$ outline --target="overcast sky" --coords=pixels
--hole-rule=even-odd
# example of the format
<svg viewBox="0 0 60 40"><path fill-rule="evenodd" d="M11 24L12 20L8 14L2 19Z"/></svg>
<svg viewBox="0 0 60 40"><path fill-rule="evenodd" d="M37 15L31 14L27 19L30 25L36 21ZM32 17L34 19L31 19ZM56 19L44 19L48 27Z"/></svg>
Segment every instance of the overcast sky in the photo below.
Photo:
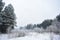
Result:
<svg viewBox="0 0 60 40"><path fill-rule="evenodd" d="M15 10L15 13L17 17L17 22L18 26L24 26L24 25L32 23L33 24L41 23L43 20L48 19L54 19L60 12L59 13L60 9L60 0L4 0L4 1L6 4L7 6L10 2L12 4Z"/></svg>

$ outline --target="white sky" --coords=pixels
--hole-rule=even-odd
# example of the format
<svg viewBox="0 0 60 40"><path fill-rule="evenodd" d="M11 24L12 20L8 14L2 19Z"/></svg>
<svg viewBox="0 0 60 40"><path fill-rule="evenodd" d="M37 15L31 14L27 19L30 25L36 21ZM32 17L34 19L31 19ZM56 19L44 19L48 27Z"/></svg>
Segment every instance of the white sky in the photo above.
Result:
<svg viewBox="0 0 60 40"><path fill-rule="evenodd" d="M5 0L3 1L7 4L6 5L10 3L12 4L15 10L15 11L17 18L17 25L20 26L24 26L24 25L32 23L33 24L41 23L43 20L48 19L54 19L60 12L59 13L60 9L60 0Z"/></svg>

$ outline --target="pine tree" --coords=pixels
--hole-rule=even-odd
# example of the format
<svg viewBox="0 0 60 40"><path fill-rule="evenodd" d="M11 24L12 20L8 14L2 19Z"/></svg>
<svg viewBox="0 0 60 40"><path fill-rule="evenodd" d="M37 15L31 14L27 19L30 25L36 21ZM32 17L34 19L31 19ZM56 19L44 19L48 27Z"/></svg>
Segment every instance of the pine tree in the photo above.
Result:
<svg viewBox="0 0 60 40"><path fill-rule="evenodd" d="M3 8L5 3L3 2L1 1L3 0L0 0L0 12L1 12Z"/></svg>
<svg viewBox="0 0 60 40"><path fill-rule="evenodd" d="M60 14L56 16L57 21L60 22Z"/></svg>
<svg viewBox="0 0 60 40"><path fill-rule="evenodd" d="M13 28L16 24L16 15L15 15L13 6L10 4L7 6L6 6L4 10L2 10L4 6L4 2L3 4L2 0L0 0L0 32L5 33L9 30L10 32L11 28Z"/></svg>

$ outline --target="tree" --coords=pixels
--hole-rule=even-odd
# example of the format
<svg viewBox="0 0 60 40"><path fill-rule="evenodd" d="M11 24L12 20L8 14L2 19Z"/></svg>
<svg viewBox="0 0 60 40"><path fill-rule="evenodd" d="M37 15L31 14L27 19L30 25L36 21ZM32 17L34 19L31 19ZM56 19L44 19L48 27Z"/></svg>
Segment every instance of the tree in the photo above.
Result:
<svg viewBox="0 0 60 40"><path fill-rule="evenodd" d="M28 24L26 27L26 29L33 29L33 25L32 24Z"/></svg>
<svg viewBox="0 0 60 40"><path fill-rule="evenodd" d="M44 20L42 24L41 24L44 29L48 28L46 27L49 26L52 24L52 20Z"/></svg>
<svg viewBox="0 0 60 40"><path fill-rule="evenodd" d="M37 27L41 28L43 26L41 24L37 24Z"/></svg>
<svg viewBox="0 0 60 40"><path fill-rule="evenodd" d="M41 28L42 26L45 30L46 29L48 25L49 27L52 23L52 20L46 19L48 20L44 20L41 24L37 24L37 26Z"/></svg>
<svg viewBox="0 0 60 40"><path fill-rule="evenodd" d="M4 6L4 2L1 1L3 0L0 0L0 32L2 32L2 27L3 29L2 24L3 20L2 15L3 14L2 11Z"/></svg>
<svg viewBox="0 0 60 40"><path fill-rule="evenodd" d="M33 28L36 28L38 26L35 24L34 23Z"/></svg>
<svg viewBox="0 0 60 40"><path fill-rule="evenodd" d="M56 16L56 18L60 23L60 14Z"/></svg>
<svg viewBox="0 0 60 40"><path fill-rule="evenodd" d="M5 3L3 2L1 1L3 0L0 0L0 12L1 12L3 8Z"/></svg>
<svg viewBox="0 0 60 40"><path fill-rule="evenodd" d="M0 7L2 9L0 10L1 12L0 13L0 32L5 33L9 30L10 32L11 28L13 28L16 24L16 15L15 15L13 6L10 4L8 6L7 5L3 11L1 11L3 9ZM1 3L0 5L2 5ZM8 30L7 31L7 29L8 29Z"/></svg>
<svg viewBox="0 0 60 40"><path fill-rule="evenodd" d="M15 26L16 22L16 16L15 15L13 6L10 4L7 6L6 6L4 11L5 13L5 18L4 19L6 20L3 24L7 26L7 28L11 27L12 28Z"/></svg>

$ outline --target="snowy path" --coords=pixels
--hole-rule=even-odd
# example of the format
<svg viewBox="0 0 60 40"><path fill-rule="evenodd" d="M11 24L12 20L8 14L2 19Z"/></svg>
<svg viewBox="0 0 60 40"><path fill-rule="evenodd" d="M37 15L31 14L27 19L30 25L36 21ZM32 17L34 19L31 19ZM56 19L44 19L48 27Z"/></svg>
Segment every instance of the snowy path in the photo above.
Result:
<svg viewBox="0 0 60 40"><path fill-rule="evenodd" d="M24 37L14 38L9 40L60 40L60 36L58 35L51 34L47 33L42 34L36 33L29 33L31 34Z"/></svg>

